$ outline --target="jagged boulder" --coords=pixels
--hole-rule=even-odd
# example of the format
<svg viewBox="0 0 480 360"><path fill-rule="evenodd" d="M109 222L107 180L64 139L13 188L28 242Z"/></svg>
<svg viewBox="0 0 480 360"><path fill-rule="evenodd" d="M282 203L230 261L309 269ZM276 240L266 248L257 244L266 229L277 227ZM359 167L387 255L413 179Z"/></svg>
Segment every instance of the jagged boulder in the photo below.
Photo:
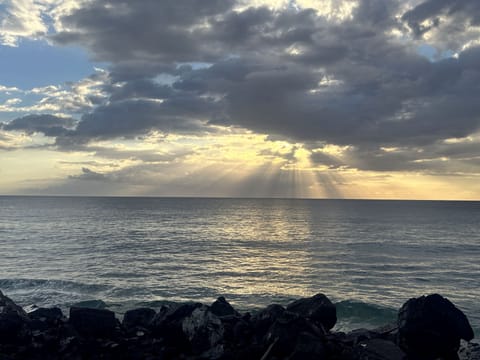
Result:
<svg viewBox="0 0 480 360"><path fill-rule="evenodd" d="M308 320L301 316L293 312L285 311L284 313L277 317L273 324L269 328L264 338L264 345L269 346L273 345L271 353L281 358L287 357L293 353L297 345L300 334L310 334L317 337L321 334L313 334L314 330Z"/></svg>
<svg viewBox="0 0 480 360"><path fill-rule="evenodd" d="M65 319L61 309L57 307L51 308L36 308L32 311L27 314L30 320L29 325L33 331L38 330L42 331L53 327L57 326L59 322Z"/></svg>
<svg viewBox="0 0 480 360"><path fill-rule="evenodd" d="M293 302L287 306L287 310L298 314L314 322L317 326L321 326L326 330L332 329L337 320L335 305L323 294L318 294L312 297L299 299Z"/></svg>
<svg viewBox="0 0 480 360"><path fill-rule="evenodd" d="M261 342L265 335L268 330L277 319L279 317L286 311L285 308L280 305L276 304L272 304L263 309L257 313L253 315L250 321L253 331L254 342Z"/></svg>
<svg viewBox="0 0 480 360"><path fill-rule="evenodd" d="M195 303L176 304L171 304L162 306L159 312L154 317L150 325L150 328L154 336L165 341L172 357L178 356L177 351L181 349L183 351L190 352L190 345L189 340L185 334L182 327L183 321L192 314L193 311L203 305L200 303Z"/></svg>
<svg viewBox="0 0 480 360"><path fill-rule="evenodd" d="M182 330L190 343L191 351L195 354L200 354L211 350L210 357L216 357L220 355L222 351L221 343L224 336L224 327L219 317L212 313L207 306L202 306L193 310L191 314L182 320Z"/></svg>
<svg viewBox="0 0 480 360"><path fill-rule="evenodd" d="M410 357L424 360L435 359L440 357L453 358L455 357L460 345L460 339L469 340L473 339L474 334L466 316L447 299L437 294L436 294L409 299L400 309L398 315L399 344Z"/></svg>
<svg viewBox="0 0 480 360"><path fill-rule="evenodd" d="M211 312L217 316L221 317L224 316L234 315L239 316L239 314L226 300L223 296L221 296L217 298L217 299L210 307Z"/></svg>
<svg viewBox="0 0 480 360"><path fill-rule="evenodd" d="M110 337L115 331L117 323L114 312L104 309L95 309L76 307L72 307L70 310L69 322L81 335L89 337Z"/></svg>
<svg viewBox="0 0 480 360"><path fill-rule="evenodd" d="M145 328L149 326L154 318L156 314L155 310L148 308L139 308L135 309L129 310L125 312L122 324L125 329L132 329L137 327L141 327Z"/></svg>
<svg viewBox="0 0 480 360"><path fill-rule="evenodd" d="M325 346L321 338L310 333L306 332L301 332L297 337L296 345L293 351L288 358L288 360L317 360L326 359L326 351Z"/></svg>
<svg viewBox="0 0 480 360"><path fill-rule="evenodd" d="M406 354L394 343L390 341L376 338L373 338L368 340L362 341L358 343L355 349L354 354L355 359L362 360L406 360L407 358Z"/></svg>
<svg viewBox="0 0 480 360"><path fill-rule="evenodd" d="M30 334L28 326L29 319L25 311L21 307L17 305L0 291L0 344L15 343L28 340Z"/></svg>

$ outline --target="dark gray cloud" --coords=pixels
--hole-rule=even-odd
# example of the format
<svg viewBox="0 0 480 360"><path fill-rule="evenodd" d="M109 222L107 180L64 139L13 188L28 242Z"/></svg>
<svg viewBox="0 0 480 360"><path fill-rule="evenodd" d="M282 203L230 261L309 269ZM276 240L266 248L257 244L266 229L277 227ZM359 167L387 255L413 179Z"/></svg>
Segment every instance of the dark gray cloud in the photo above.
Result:
<svg viewBox="0 0 480 360"><path fill-rule="evenodd" d="M352 146L347 160L330 158L321 152L314 153L313 160L334 167L348 166L366 169L405 169L415 171L433 163L443 139L465 137L480 129L480 112L480 47L473 45L459 52L458 56L432 62L418 51L416 41L400 40L391 31L406 31L405 24L419 37L435 30L433 42L445 35L449 39L461 34L451 51L459 51L458 44L473 40L467 27L479 25L480 3L476 0L427 0L398 17L404 2L395 0L360 0L350 19L334 22L310 9L296 10L292 8L276 10L260 7L236 10L234 0L118 1L99 0L87 3L69 15L60 19L66 30L51 37L58 44L77 44L87 48L95 59L110 62L110 79L102 88L109 98L99 100L95 109L83 115L75 129L66 124L35 125L17 119L5 126L55 136L57 145L64 149L71 149L96 139L140 136L154 130L168 133L211 134L214 125L243 127L257 132L305 143L326 143ZM397 147L406 150L390 153L382 151L382 147Z"/></svg>
<svg viewBox="0 0 480 360"><path fill-rule="evenodd" d="M22 131L28 134L41 133L46 136L53 137L60 136L68 132L76 125L77 121L71 118L65 118L47 114L41 115L29 115L15 119L7 123L0 124L4 131Z"/></svg>
<svg viewBox="0 0 480 360"><path fill-rule="evenodd" d="M125 0L115 1L103 0L89 3L77 10L71 15L62 18L62 23L70 29L56 34L52 37L56 42L61 44L80 43L88 47L96 59L115 63L138 59L149 59L155 62L173 62L192 61L192 52L202 54L204 46L210 45L196 41L195 32L203 32L202 26L210 19L223 14L235 4L233 0L205 0L200 2L195 0L166 0L162 1L150 0L129 1ZM204 59L193 59L199 61Z"/></svg>
<svg viewBox="0 0 480 360"><path fill-rule="evenodd" d="M82 173L78 175L71 175L70 174L69 179L74 180L78 180L97 181L106 181L109 179L108 176L98 172L96 172L86 167L82 167Z"/></svg>
<svg viewBox="0 0 480 360"><path fill-rule="evenodd" d="M461 31L465 30L464 26L480 26L480 3L476 0L426 0L407 12L402 16L402 20L406 21L417 36L420 36L434 28L442 26L442 22L441 17L451 17L456 23L456 29ZM430 20L430 24L426 25L421 24L427 20Z"/></svg>

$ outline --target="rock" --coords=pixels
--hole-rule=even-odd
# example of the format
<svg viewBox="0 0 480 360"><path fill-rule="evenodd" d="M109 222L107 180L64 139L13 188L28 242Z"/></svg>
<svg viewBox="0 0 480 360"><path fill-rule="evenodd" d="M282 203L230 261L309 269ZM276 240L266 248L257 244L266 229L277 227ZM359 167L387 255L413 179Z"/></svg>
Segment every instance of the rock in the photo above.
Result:
<svg viewBox="0 0 480 360"><path fill-rule="evenodd" d="M461 360L480 360L480 344L474 343L469 342L469 343L462 342L460 349L458 352L459 358Z"/></svg>
<svg viewBox="0 0 480 360"><path fill-rule="evenodd" d="M238 316L239 314L226 300L223 296L221 296L211 305L210 309L212 313L219 317L231 315L236 315Z"/></svg>
<svg viewBox="0 0 480 360"><path fill-rule="evenodd" d="M448 300L437 294L435 294L409 299L401 308L398 314L399 344L410 357L424 360L435 359L439 357L453 358L458 350L460 343L460 339L471 340L474 336L473 331L465 315Z"/></svg>
<svg viewBox="0 0 480 360"><path fill-rule="evenodd" d="M64 317L62 312L60 308L56 307L52 307L54 308L37 308L34 310L28 313L28 317L32 320L38 320L53 323L56 321L60 320Z"/></svg>
<svg viewBox="0 0 480 360"><path fill-rule="evenodd" d="M251 323L253 331L253 335L257 342L261 341L264 337L266 333L271 326L277 319L280 316L285 312L285 308L277 304L273 304L268 306L264 309L255 314L251 319Z"/></svg>
<svg viewBox="0 0 480 360"><path fill-rule="evenodd" d="M154 336L158 338L162 338L167 344L167 351L173 358L178 357L178 351L181 350L186 352L190 351L190 344L189 340L185 334L182 325L184 320L192 314L194 310L202 306L200 303L187 303L183 304L174 304L163 306L153 319L151 323L150 328Z"/></svg>
<svg viewBox="0 0 480 360"><path fill-rule="evenodd" d="M65 318L60 308L55 307L53 308L36 308L32 311L27 314L30 320L29 326L32 331L39 330L43 331L49 328L56 327L61 320Z"/></svg>
<svg viewBox="0 0 480 360"><path fill-rule="evenodd" d="M28 327L29 319L25 311L0 291L0 344L7 344L16 343L28 340L30 333Z"/></svg>
<svg viewBox="0 0 480 360"><path fill-rule="evenodd" d="M72 307L70 310L70 315L69 322L82 336L89 336L108 337L114 333L117 324L114 312L104 309L96 309Z"/></svg>
<svg viewBox="0 0 480 360"><path fill-rule="evenodd" d="M298 335L297 343L293 352L288 358L290 360L317 360L326 358L326 353L324 345L320 338L309 333L303 332Z"/></svg>
<svg viewBox="0 0 480 360"><path fill-rule="evenodd" d="M224 334L224 328L220 319L216 315L212 313L208 307L204 306L197 308L187 317L182 321L182 329L190 344L193 354L199 354L210 349L216 348L215 354L219 354L219 350L217 346L222 341Z"/></svg>
<svg viewBox="0 0 480 360"><path fill-rule="evenodd" d="M137 327L141 327L145 328L149 326L156 314L155 310L148 308L138 308L136 309L130 310L125 313L122 324L126 329L131 329Z"/></svg>
<svg viewBox="0 0 480 360"><path fill-rule="evenodd" d="M287 311L285 311L282 315L278 316L274 323L270 327L265 335L263 343L267 347L273 344L272 353L273 354L282 358L288 356L294 351L300 333L311 333L312 328L306 319L295 313Z"/></svg>
<svg viewBox="0 0 480 360"><path fill-rule="evenodd" d="M335 305L323 294L318 294L310 298L304 298L293 302L287 306L287 310L298 314L313 321L317 326L321 326L326 330L332 329L337 320Z"/></svg>
<svg viewBox="0 0 480 360"><path fill-rule="evenodd" d="M381 339L374 339L376 338L360 342L356 347L355 352L355 359L362 360L406 360L407 358L405 353L393 342Z"/></svg>
<svg viewBox="0 0 480 360"><path fill-rule="evenodd" d="M362 328L360 329L356 329L346 334L346 339L354 345L356 345L362 342L369 340L373 338L378 337L378 333L375 332L367 329Z"/></svg>

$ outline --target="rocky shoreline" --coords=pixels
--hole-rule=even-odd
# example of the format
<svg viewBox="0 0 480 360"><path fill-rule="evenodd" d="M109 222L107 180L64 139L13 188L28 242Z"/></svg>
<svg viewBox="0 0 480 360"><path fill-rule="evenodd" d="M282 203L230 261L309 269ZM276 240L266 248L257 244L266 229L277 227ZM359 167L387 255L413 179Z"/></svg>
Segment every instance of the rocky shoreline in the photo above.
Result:
<svg viewBox="0 0 480 360"><path fill-rule="evenodd" d="M67 318L59 308L36 308L28 313L0 291L0 360L22 359L210 359L307 360L311 359L354 360L427 360L443 359L480 360L480 345L470 342L475 336L466 316L447 299L437 294L410 299L399 309L397 322L374 329L358 329L348 333L331 331L337 321L336 306L323 294L295 301L285 307L274 304L254 313L239 313L222 296L209 306L198 303L179 303L161 307L158 311L148 308L141 308L127 311L121 323L111 310L80 307L71 307Z"/></svg>

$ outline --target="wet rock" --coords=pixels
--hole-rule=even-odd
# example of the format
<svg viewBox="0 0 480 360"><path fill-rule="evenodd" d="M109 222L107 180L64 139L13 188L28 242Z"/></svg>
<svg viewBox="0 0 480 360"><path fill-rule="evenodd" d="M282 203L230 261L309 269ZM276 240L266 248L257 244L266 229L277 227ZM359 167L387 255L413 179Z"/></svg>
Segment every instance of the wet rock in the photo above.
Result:
<svg viewBox="0 0 480 360"><path fill-rule="evenodd" d="M236 315L238 316L239 314L226 300L223 296L219 297L218 297L216 301L212 303L211 307L210 308L211 312L217 316L221 317L223 316Z"/></svg>
<svg viewBox="0 0 480 360"><path fill-rule="evenodd" d="M460 339L471 340L474 336L473 331L465 315L448 300L437 294L435 294L409 299L399 311L398 316L399 340L399 344L411 358L416 358L424 360L435 359L440 357L451 358L455 358L460 345Z"/></svg>
<svg viewBox="0 0 480 360"><path fill-rule="evenodd" d="M130 310L125 313L122 324L126 329L132 329L136 327L144 327L144 328L148 327L151 323L156 314L155 310L148 308L139 308Z"/></svg>
<svg viewBox="0 0 480 360"><path fill-rule="evenodd" d="M16 343L29 340L30 332L28 328L29 319L25 311L21 307L17 305L0 291L0 344Z"/></svg>
<svg viewBox="0 0 480 360"><path fill-rule="evenodd" d="M286 311L285 308L280 305L276 304L272 304L257 313L251 318L251 322L253 330L253 335L256 342L261 341L264 337L266 333L271 326L277 319L280 316Z"/></svg>
<svg viewBox="0 0 480 360"><path fill-rule="evenodd" d="M298 314L313 321L317 325L322 327L326 330L332 329L337 320L335 305L323 294L318 294L312 297L300 299L293 302L287 306L287 310Z"/></svg>
<svg viewBox="0 0 480 360"><path fill-rule="evenodd" d="M290 360L320 360L326 358L326 353L324 345L322 341L319 337L306 332L303 332L298 335L297 342L295 348L293 352L288 358Z"/></svg>
<svg viewBox="0 0 480 360"><path fill-rule="evenodd" d="M395 322L378 327L372 330L372 332L377 333L380 338L396 343L397 343L398 339L398 326L396 322Z"/></svg>
<svg viewBox="0 0 480 360"><path fill-rule="evenodd" d="M459 360L480 360L480 344L474 343L468 343L462 342L460 349L458 352L459 358Z"/></svg>
<svg viewBox="0 0 480 360"><path fill-rule="evenodd" d="M355 353L354 358L360 360L406 360L407 358L405 353L393 342L381 339L374 338L365 341L361 341L355 348Z"/></svg>
<svg viewBox="0 0 480 360"><path fill-rule="evenodd" d="M356 345L362 342L364 342L371 339L379 337L378 333L371 330L360 328L362 329L356 329L346 334L345 340L351 344Z"/></svg>
<svg viewBox="0 0 480 360"><path fill-rule="evenodd" d="M208 307L204 306L194 309L191 315L185 318L182 323L182 329L187 338L190 343L191 349L194 354L200 354L214 348L217 355L222 352L217 345L219 345L223 338L224 334L224 327L219 317L212 313Z"/></svg>
<svg viewBox="0 0 480 360"><path fill-rule="evenodd" d="M278 316L274 323L271 325L266 334L263 342L265 346L269 346L273 344L272 353L273 354L280 357L285 357L290 355L294 350L300 333L311 333L311 327L306 319L295 313L285 311L282 315Z"/></svg>
<svg viewBox="0 0 480 360"><path fill-rule="evenodd" d="M96 309L72 307L70 310L70 315L69 322L81 335L86 336L95 337L93 336L106 337L110 336L114 333L117 323L114 312L104 309Z"/></svg>
<svg viewBox="0 0 480 360"><path fill-rule="evenodd" d="M183 351L190 352L190 344L189 340L185 334L182 325L184 320L192 314L194 310L202 306L200 303L187 303L183 304L172 304L163 306L160 310L154 317L151 323L150 328L154 336L158 338L162 338L167 344L167 351L170 357L175 357L178 355L177 351L181 349Z"/></svg>
<svg viewBox="0 0 480 360"><path fill-rule="evenodd" d="M36 308L32 311L27 314L30 320L29 326L32 331L38 330L43 331L57 326L59 322L65 319L60 308L55 307L53 308Z"/></svg>
<svg viewBox="0 0 480 360"><path fill-rule="evenodd" d="M56 307L52 307L54 308L37 308L34 310L28 313L28 317L32 320L38 320L53 323L63 318L64 318L63 314L60 308Z"/></svg>

